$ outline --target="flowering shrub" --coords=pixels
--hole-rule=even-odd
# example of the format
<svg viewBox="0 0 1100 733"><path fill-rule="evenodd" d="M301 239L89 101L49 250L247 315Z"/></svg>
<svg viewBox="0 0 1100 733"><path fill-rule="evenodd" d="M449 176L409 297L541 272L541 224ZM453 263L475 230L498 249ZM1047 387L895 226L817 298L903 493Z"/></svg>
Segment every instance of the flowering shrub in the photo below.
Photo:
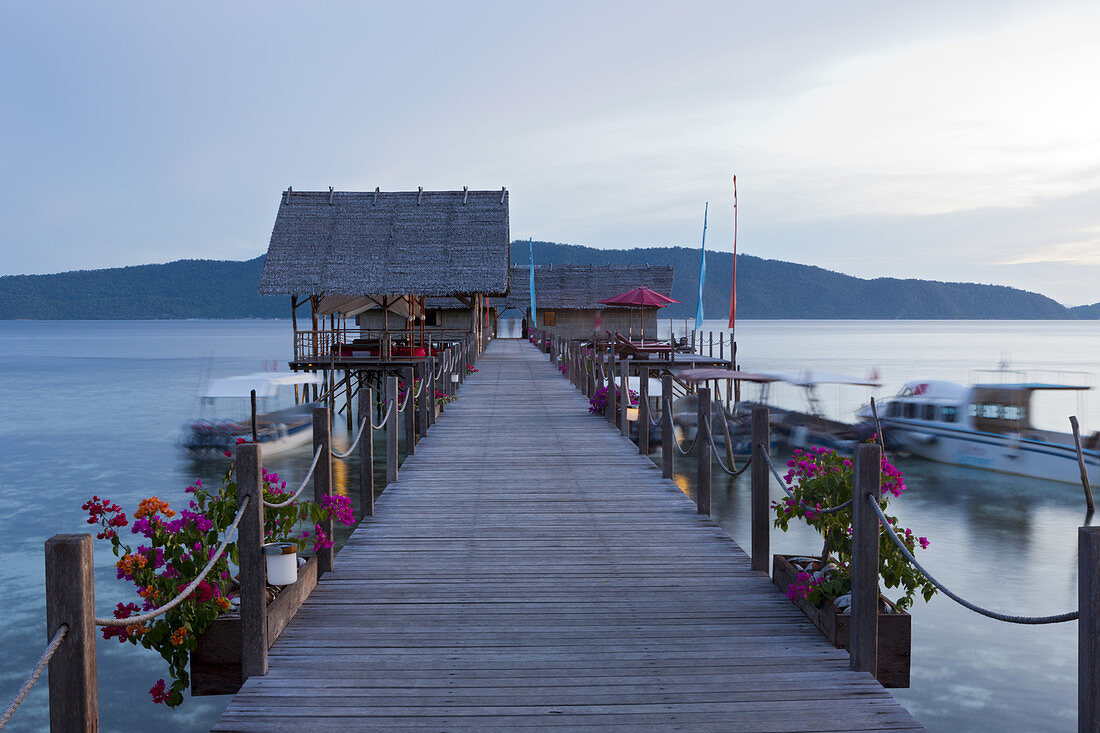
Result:
<svg viewBox="0 0 1100 733"><path fill-rule="evenodd" d="M589 412L593 414L602 414L606 411L608 395L608 391L607 387L600 387L594 393L590 400ZM638 401L638 394L634 391L628 389L628 396L631 406L637 405ZM615 396L617 402L620 397L621 391L619 386L615 385Z"/></svg>
<svg viewBox="0 0 1100 733"><path fill-rule="evenodd" d="M558 368L561 374L568 377L569 368L568 364L564 362L560 362L558 365Z"/></svg>
<svg viewBox="0 0 1100 733"><path fill-rule="evenodd" d="M825 598L835 598L850 592L852 547L851 506L835 513L822 514L819 509L840 505L852 498L854 475L853 461L828 449L817 447L807 451L795 450L787 464L789 469L784 478L794 496L771 504L776 514L774 525L785 531L792 518L800 518L819 531L824 540L820 570L815 573L804 570L796 575L796 582L788 588L787 597L806 599L819 607ZM907 561L885 531L880 538L880 575L886 588L902 588L904 594L895 604L903 611L911 605L918 589L927 602L935 592L935 587ZM883 494L880 505L885 514L890 499L899 497L906 488L901 472L883 456L881 460ZM915 536L910 528L901 528L896 517L886 514L887 519L912 554L918 545L923 549L929 546L928 538Z"/></svg>
<svg viewBox="0 0 1100 733"><path fill-rule="evenodd" d="M466 371L467 376L474 373L476 373L479 371L472 365L468 363L465 365Z"/></svg>
<svg viewBox="0 0 1100 733"><path fill-rule="evenodd" d="M457 400L457 395L450 395L440 390L435 390L435 399L437 406L441 408L445 405Z"/></svg>
<svg viewBox="0 0 1100 733"><path fill-rule="evenodd" d="M114 618L123 619L146 612L173 599L194 580L209 561L237 513L237 488L231 467L223 476L221 488L211 492L198 480L185 490L192 495L187 509L173 510L168 502L153 496L140 501L129 532L137 537L137 548L122 541L119 532L130 523L120 506L95 495L82 506L89 513L87 523L101 526L97 538L110 540L115 557L117 578L133 582L142 603L117 603ZM197 644L197 638L220 614L230 609L235 586L230 574L239 557L237 542L233 542L196 589L180 604L159 617L135 626L102 627L103 639L115 639L158 651L167 663L172 685L168 686L162 678L149 691L154 702L176 707L183 702L183 692L189 686L188 661ZM333 546L322 527L329 515L346 526L354 522L349 497L325 495L321 505L297 501L281 509L265 508L265 541L312 541L314 551ZM263 497L274 504L286 499L286 483L276 473L263 472ZM297 532L303 524L312 528Z"/></svg>

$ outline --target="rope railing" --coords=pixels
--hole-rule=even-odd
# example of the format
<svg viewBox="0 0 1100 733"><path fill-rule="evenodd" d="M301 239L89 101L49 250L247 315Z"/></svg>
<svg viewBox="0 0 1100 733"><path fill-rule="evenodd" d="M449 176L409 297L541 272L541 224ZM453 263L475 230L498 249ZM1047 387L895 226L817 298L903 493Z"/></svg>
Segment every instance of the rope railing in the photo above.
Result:
<svg viewBox="0 0 1100 733"><path fill-rule="evenodd" d="M404 412L409 401L411 394L411 390L406 389L405 394L397 408L398 412Z"/></svg>
<svg viewBox="0 0 1100 733"><path fill-rule="evenodd" d="M1079 619L1079 612L1075 611L1049 616L1021 616L1002 613L986 609L963 598L946 587L926 570L916 559L896 533L878 503L873 496L867 495L868 504L873 507L880 523L886 530L888 535L907 560L939 590L950 598L964 607L979 614L993 619L1015 624L1036 625L1060 623Z"/></svg>
<svg viewBox="0 0 1100 733"><path fill-rule="evenodd" d="M735 470L731 470L722 459L719 454L715 443L713 439L713 435L708 431L710 438L708 441L714 458L722 470L728 475L732 477L740 476L745 470L749 468L752 462L751 456L740 468Z"/></svg>
<svg viewBox="0 0 1100 733"><path fill-rule="evenodd" d="M94 621L97 626L126 627L141 624L173 609L189 596L207 576L224 553L249 503L251 497L245 496L241 502L234 520L227 530L224 539L198 576L172 600L160 607L151 610L141 615L122 619L105 618L95 617Z"/></svg>
<svg viewBox="0 0 1100 733"><path fill-rule="evenodd" d="M424 387L425 380L418 380L416 390L413 396L415 400L418 399L423 391Z"/></svg>
<svg viewBox="0 0 1100 733"><path fill-rule="evenodd" d="M786 482L780 475L773 464L766 448L767 447L760 443L761 452L772 474L786 494L793 500L795 497L788 487ZM852 498L837 506L826 508L819 508L809 505L804 502L799 503L804 509L812 511L817 514L830 514L838 512L848 508L852 505Z"/></svg>
<svg viewBox="0 0 1100 733"><path fill-rule="evenodd" d="M350 456L357 446L367 424L369 418L362 418L358 432L353 442L346 452L340 453L330 450L331 456L338 459L344 459Z"/></svg>
<svg viewBox="0 0 1100 733"><path fill-rule="evenodd" d="M268 508L278 509L288 506L296 500L301 494L312 477L317 465L323 450L323 446L318 446L315 452L312 463L306 476L302 481L298 489L288 498L281 502L275 503L264 500L263 505Z"/></svg>
<svg viewBox="0 0 1100 733"><path fill-rule="evenodd" d="M21 688L0 717L0 729L4 728L35 684L68 632L68 625L62 624L58 629L24 682Z"/></svg>
<svg viewBox="0 0 1100 733"><path fill-rule="evenodd" d="M392 399L387 401L388 405L387 411L380 423L376 425L372 422L372 428L375 430L381 430L387 423L393 411L395 402Z"/></svg>
<svg viewBox="0 0 1100 733"><path fill-rule="evenodd" d="M701 432L698 430L689 448L685 450L681 446L674 433L673 438L673 442L676 449L681 455L686 456L693 454L698 443L699 436Z"/></svg>

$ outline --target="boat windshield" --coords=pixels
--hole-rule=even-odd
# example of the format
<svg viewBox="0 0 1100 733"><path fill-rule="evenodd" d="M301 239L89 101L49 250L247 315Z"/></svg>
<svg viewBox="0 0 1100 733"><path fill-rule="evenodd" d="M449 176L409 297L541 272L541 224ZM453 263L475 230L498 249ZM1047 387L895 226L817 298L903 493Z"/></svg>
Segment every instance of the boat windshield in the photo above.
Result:
<svg viewBox="0 0 1100 733"><path fill-rule="evenodd" d="M1030 427L1028 419L1031 391L1026 389L1011 389L991 387L975 387L968 409L975 428L983 432L996 433L1009 433L1022 432Z"/></svg>

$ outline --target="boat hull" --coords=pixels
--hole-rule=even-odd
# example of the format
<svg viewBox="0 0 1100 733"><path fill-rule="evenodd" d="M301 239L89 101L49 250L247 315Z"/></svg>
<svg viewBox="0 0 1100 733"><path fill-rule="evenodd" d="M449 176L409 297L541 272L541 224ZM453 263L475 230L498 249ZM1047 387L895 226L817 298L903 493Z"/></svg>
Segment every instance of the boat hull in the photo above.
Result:
<svg viewBox="0 0 1100 733"><path fill-rule="evenodd" d="M892 418L882 420L884 431L905 451L928 460L1029 477L1076 484L1080 484L1080 475L1075 447L1071 446L1023 438L1017 436L987 433L965 428L930 424L919 421ZM1092 475L1100 475L1100 452L1084 451L1085 462Z"/></svg>

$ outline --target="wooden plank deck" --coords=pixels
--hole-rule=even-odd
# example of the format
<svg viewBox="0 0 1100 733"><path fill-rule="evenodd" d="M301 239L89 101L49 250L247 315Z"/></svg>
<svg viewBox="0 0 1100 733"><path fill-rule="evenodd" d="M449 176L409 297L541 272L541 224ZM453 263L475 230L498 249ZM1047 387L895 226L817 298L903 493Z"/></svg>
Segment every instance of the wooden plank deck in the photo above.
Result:
<svg viewBox="0 0 1100 733"><path fill-rule="evenodd" d="M586 414L587 401L527 342L497 340L480 360L475 374L377 502L377 515L359 527L308 601L270 651L270 674L247 681L213 729L220 731L337 730L424 728L436 730L541 729L784 731L922 730L917 723L870 675L848 671L848 653L832 648L762 573L752 572L747 555L627 441L604 420Z"/></svg>

